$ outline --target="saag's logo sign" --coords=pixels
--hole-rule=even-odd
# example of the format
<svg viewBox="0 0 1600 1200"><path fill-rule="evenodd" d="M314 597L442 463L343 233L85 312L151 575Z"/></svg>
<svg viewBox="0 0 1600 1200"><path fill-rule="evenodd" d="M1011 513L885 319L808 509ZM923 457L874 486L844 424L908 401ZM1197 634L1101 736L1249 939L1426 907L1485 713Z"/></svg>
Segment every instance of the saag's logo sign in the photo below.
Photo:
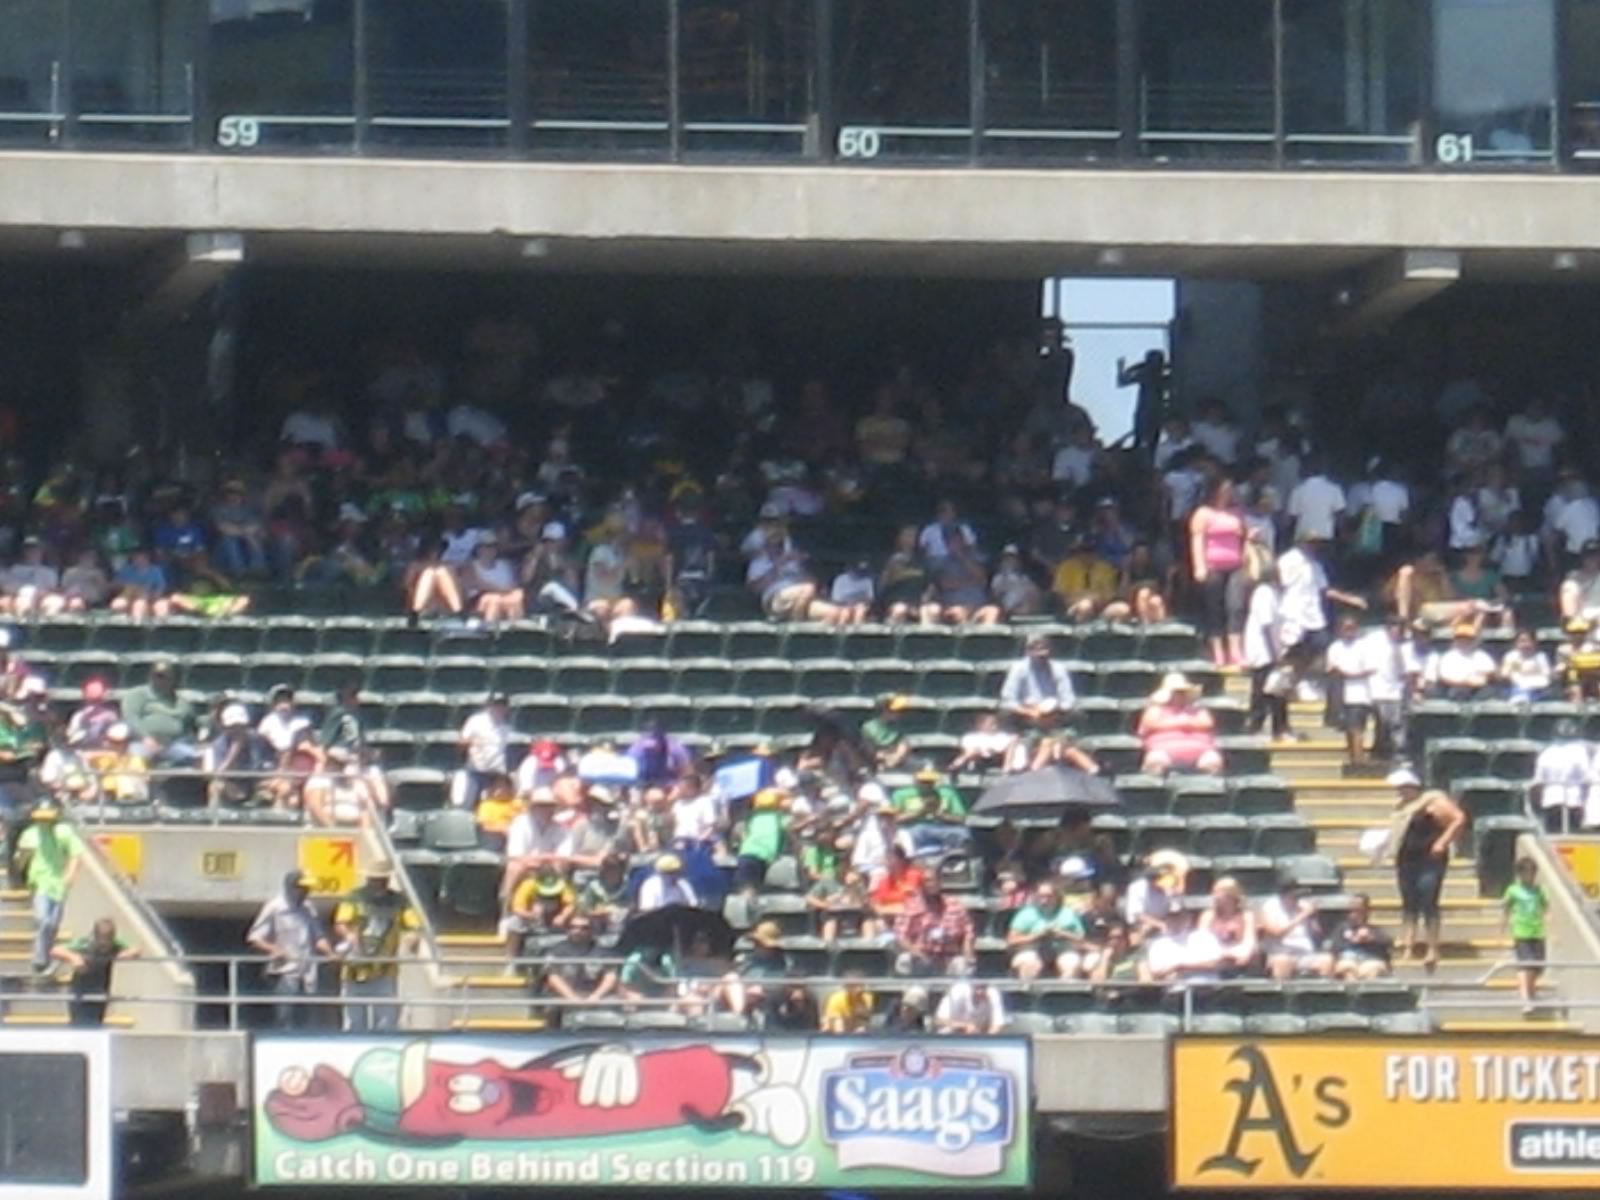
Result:
<svg viewBox="0 0 1600 1200"><path fill-rule="evenodd" d="M853 1168L881 1166L955 1177L995 1175L1002 1170L1007 1152L1017 1136L1018 1081L1010 1071L997 1069L986 1054L913 1045L901 1051L851 1054L844 1065L823 1075L824 1137L836 1147L841 1164Z"/></svg>
<svg viewBox="0 0 1600 1200"><path fill-rule="evenodd" d="M1256 1044L1240 1045L1229 1058L1229 1064L1239 1064L1243 1071L1223 1084L1223 1091L1234 1097L1236 1107L1225 1146L1200 1164L1198 1173L1228 1173L1250 1178L1263 1164L1262 1147L1270 1147L1293 1177L1301 1180L1311 1171L1323 1149L1323 1143L1308 1144L1318 1133L1297 1130L1284 1089L1274 1074L1269 1058ZM1316 1104L1310 1122L1323 1129L1336 1129L1348 1124L1352 1112L1345 1095L1346 1080L1330 1074L1310 1081L1297 1073L1286 1080L1290 1098L1309 1088Z"/></svg>

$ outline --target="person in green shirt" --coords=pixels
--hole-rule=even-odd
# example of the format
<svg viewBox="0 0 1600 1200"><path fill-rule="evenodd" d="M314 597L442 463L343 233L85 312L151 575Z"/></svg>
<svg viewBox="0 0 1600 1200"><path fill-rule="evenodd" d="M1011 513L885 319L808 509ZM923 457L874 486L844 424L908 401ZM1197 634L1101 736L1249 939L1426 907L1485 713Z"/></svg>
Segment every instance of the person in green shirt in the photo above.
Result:
<svg viewBox="0 0 1600 1200"><path fill-rule="evenodd" d="M782 853L785 846L788 821L785 806L786 798L777 788L767 788L757 793L753 799L751 812L745 823L743 838L740 843L735 874L735 884L744 894L753 895L760 891L768 869Z"/></svg>
<svg viewBox="0 0 1600 1200"><path fill-rule="evenodd" d="M1038 885L1030 902L1018 910L1012 920L1006 936L1007 946L1013 950L1012 969L1019 979L1032 980L1048 970L1066 980L1079 975L1086 946L1086 930L1079 911L1063 902L1055 883L1045 882Z"/></svg>
<svg viewBox="0 0 1600 1200"><path fill-rule="evenodd" d="M138 950L118 934L113 919L101 917L94 924L91 936L78 938L69 944L52 947L52 958L67 964L71 971L71 990L74 997L68 1004L70 1024L77 1027L99 1027L103 1025L111 989L114 963L138 957Z"/></svg>
<svg viewBox="0 0 1600 1200"><path fill-rule="evenodd" d="M78 870L83 847L72 826L60 824L60 811L53 803L45 802L34 808L31 814L32 823L19 838L16 851L32 895L35 929L32 963L35 973L42 974L49 970L52 950L58 934L66 898Z"/></svg>
<svg viewBox="0 0 1600 1200"><path fill-rule="evenodd" d="M201 753L194 739L197 727L197 720L193 705L178 694L175 663L164 658L151 665L147 683L130 689L124 695L121 705L123 718L142 741L148 758L163 765L190 766L198 762Z"/></svg>
<svg viewBox="0 0 1600 1200"><path fill-rule="evenodd" d="M967 806L959 792L931 765L924 764L916 772L913 785L896 789L889 798L901 826L908 831L912 840L914 856L966 851L971 845L970 831L966 828Z"/></svg>
<svg viewBox="0 0 1600 1200"><path fill-rule="evenodd" d="M879 698L875 715L864 722L860 728L861 739L872 754L877 770L891 770L900 766L910 754L910 745L899 724L900 716L910 705L909 699L902 695L887 695Z"/></svg>
<svg viewBox="0 0 1600 1200"><path fill-rule="evenodd" d="M1503 922L1513 940L1515 957L1519 964L1518 976L1524 1016L1535 1013L1535 993L1546 956L1546 915L1550 904L1548 892L1538 881L1538 866L1531 857L1523 856L1516 861L1514 881L1507 886L1502 896Z"/></svg>

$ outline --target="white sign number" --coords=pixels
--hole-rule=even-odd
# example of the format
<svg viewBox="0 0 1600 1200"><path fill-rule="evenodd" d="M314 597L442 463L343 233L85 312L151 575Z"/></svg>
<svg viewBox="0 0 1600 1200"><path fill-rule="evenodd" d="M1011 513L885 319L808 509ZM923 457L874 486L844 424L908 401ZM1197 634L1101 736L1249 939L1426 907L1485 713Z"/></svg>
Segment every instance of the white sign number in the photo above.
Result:
<svg viewBox="0 0 1600 1200"><path fill-rule="evenodd" d="M261 126L259 121L250 117L228 116L220 119L218 123L216 140L218 145L225 148L252 148L259 144L261 136Z"/></svg>
<svg viewBox="0 0 1600 1200"><path fill-rule="evenodd" d="M863 127L844 127L839 130L837 146L841 158L863 158L868 159L877 157L881 149L881 135L877 130Z"/></svg>
<svg viewBox="0 0 1600 1200"><path fill-rule="evenodd" d="M1474 156L1474 139L1472 134L1462 134L1442 133L1436 140L1436 159L1443 164L1472 163Z"/></svg>

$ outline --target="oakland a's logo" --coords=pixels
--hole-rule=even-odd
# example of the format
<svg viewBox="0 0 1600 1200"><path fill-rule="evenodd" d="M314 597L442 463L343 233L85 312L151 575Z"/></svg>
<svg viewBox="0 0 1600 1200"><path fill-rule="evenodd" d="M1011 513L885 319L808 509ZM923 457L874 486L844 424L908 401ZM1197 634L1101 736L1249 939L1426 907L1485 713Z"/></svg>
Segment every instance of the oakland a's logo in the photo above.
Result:
<svg viewBox="0 0 1600 1200"><path fill-rule="evenodd" d="M1227 1143L1221 1152L1201 1162L1198 1173L1229 1172L1250 1178L1264 1161L1260 1156L1248 1157L1246 1151L1258 1145L1259 1137L1246 1144L1253 1134L1272 1138L1287 1169L1298 1180L1309 1172L1324 1148L1322 1144L1306 1148L1297 1137L1286 1102L1266 1055L1255 1045L1246 1044L1236 1048L1227 1061L1244 1065L1247 1073L1226 1083L1223 1090L1237 1096L1237 1106ZM1341 1096L1347 1081L1334 1076L1323 1076L1311 1085L1319 1107L1311 1119L1328 1129L1344 1126L1352 1116L1348 1102ZM1291 1095L1305 1084L1302 1076L1293 1076L1290 1081Z"/></svg>

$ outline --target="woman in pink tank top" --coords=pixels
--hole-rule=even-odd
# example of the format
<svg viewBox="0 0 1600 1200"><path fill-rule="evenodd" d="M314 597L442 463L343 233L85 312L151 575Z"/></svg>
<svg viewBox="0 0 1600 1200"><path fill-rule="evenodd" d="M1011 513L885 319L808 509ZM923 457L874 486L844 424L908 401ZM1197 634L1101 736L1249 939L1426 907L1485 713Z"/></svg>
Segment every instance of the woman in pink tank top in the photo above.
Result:
<svg viewBox="0 0 1600 1200"><path fill-rule="evenodd" d="M1223 475L1212 482L1189 522L1192 577L1200 590L1203 632L1208 639L1214 662L1220 667L1241 665L1243 661L1242 639L1246 592L1244 575L1246 527L1242 512L1236 505L1232 481Z"/></svg>

